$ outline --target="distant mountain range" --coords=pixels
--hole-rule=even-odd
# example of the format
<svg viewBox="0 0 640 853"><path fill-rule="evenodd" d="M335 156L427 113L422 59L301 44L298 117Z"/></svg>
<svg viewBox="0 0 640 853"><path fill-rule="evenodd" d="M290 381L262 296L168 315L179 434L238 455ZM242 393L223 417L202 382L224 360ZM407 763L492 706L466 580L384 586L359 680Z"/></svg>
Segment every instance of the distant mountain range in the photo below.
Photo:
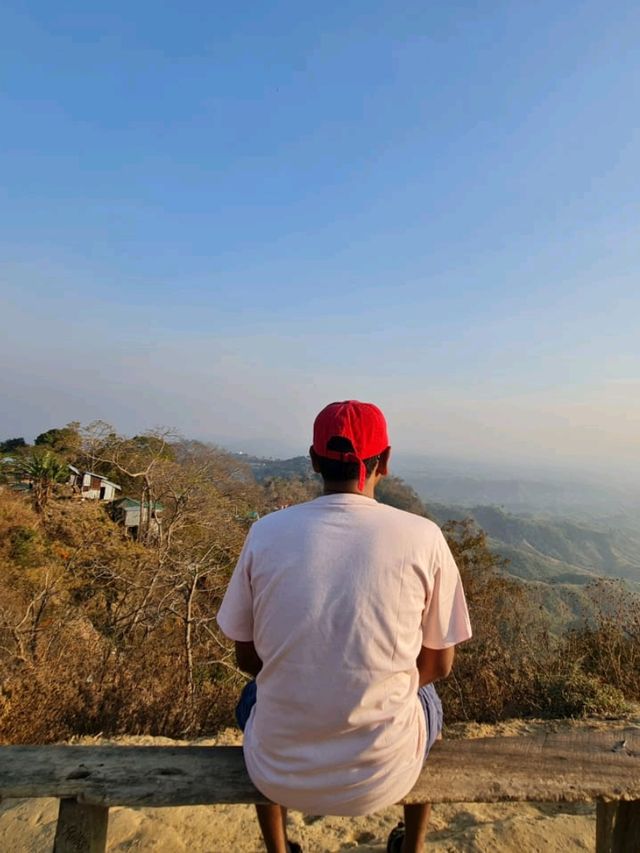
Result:
<svg viewBox="0 0 640 853"><path fill-rule="evenodd" d="M450 519L472 517L487 534L493 550L509 560L508 572L526 582L555 622L566 623L592 610L586 588L589 583L600 577L623 579L630 588L640 592L640 492L634 489L588 480L581 481L547 474L544 479L506 478L491 477L489 472L474 472L473 476L440 468L432 473L424 459L407 460L400 457L395 468L417 491L433 517L440 523Z"/></svg>
<svg viewBox="0 0 640 853"><path fill-rule="evenodd" d="M621 490L577 483L507 479L495 479L440 473L436 476L409 470L401 459L394 469L418 492L430 515L439 523L471 517L486 532L493 550L509 560L507 572L527 583L540 604L551 616L552 622L566 624L591 609L585 586L600 577L623 579L640 593L640 504L635 504L635 497ZM305 478L313 476L308 457L301 456L283 460L241 456L252 468L257 479L262 480L268 477Z"/></svg>
<svg viewBox="0 0 640 853"><path fill-rule="evenodd" d="M495 505L509 512L557 514L570 518L588 520L599 520L603 518L617 518L616 524L626 518L630 519L633 527L640 515L640 484L636 487L589 477L580 478L574 474L548 471L525 475L496 471L476 465L452 464L448 466L441 461L398 454L393 460L393 471L409 482L425 501L464 506Z"/></svg>
<svg viewBox="0 0 640 853"><path fill-rule="evenodd" d="M640 583L640 535L606 526L600 527L558 518L554 519L515 515L493 506L466 507L429 503L429 511L439 523L452 519L472 517L487 534L498 551L510 560L510 572L525 579L585 584L597 576L617 577Z"/></svg>
<svg viewBox="0 0 640 853"><path fill-rule="evenodd" d="M306 478L314 476L313 470L308 456L299 456L286 459L276 459L251 455L244 453L234 453L233 456L251 467L255 477L259 482L271 477L289 478L293 477Z"/></svg>

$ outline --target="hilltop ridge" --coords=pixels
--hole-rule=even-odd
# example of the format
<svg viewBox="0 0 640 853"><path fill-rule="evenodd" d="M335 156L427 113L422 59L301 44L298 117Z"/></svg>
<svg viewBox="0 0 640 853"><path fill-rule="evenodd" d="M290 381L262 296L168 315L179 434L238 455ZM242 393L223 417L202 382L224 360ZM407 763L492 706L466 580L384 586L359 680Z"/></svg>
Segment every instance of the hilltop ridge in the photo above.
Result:
<svg viewBox="0 0 640 853"><path fill-rule="evenodd" d="M415 479L402 467L404 485L414 493L412 498L422 500L424 511L440 524L450 520L473 519L487 534L493 549L510 561L509 572L522 579L583 585L601 576L624 579L640 585L640 526L636 531L628 518L603 517L600 521L583 517L578 518L568 509L566 515L559 512L516 511L495 503L450 503L430 498L421 474ZM250 467L259 482L271 478L311 480L315 478L307 456L279 459L237 454ZM516 481L508 481L518 499L524 496L524 486ZM435 493L439 492L442 478L436 478ZM454 489L461 487L458 480Z"/></svg>

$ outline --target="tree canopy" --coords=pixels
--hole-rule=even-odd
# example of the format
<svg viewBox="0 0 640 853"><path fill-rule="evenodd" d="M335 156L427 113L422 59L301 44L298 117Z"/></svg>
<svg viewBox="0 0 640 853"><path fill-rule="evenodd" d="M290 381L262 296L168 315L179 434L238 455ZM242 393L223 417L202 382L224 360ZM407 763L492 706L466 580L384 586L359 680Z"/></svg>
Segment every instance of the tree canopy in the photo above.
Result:
<svg viewBox="0 0 640 853"><path fill-rule="evenodd" d="M12 465L12 474L16 480L27 481L31 484L35 512L42 513L45 509L52 495L54 486L67 480L69 476L68 465L54 453L49 450L44 450L36 447L30 454L19 457Z"/></svg>
<svg viewBox="0 0 640 853"><path fill-rule="evenodd" d="M36 447L45 447L68 459L74 457L80 451L81 445L80 426L79 422L71 422L65 426L60 428L52 428L42 433L37 436L34 443Z"/></svg>
<svg viewBox="0 0 640 853"><path fill-rule="evenodd" d="M18 449L27 447L27 443L23 437L15 437L0 442L0 454L8 454Z"/></svg>

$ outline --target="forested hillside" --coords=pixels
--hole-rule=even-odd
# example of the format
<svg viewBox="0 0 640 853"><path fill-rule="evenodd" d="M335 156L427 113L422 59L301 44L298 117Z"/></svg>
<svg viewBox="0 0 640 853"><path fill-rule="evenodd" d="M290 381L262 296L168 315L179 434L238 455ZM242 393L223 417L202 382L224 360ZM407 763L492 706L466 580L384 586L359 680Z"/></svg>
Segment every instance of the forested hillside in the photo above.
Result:
<svg viewBox="0 0 640 853"><path fill-rule="evenodd" d="M514 574L531 579L565 581L576 583L587 583L594 575L614 577L640 582L640 534L636 537L630 532L585 525L566 520L513 515L491 506L458 507L447 505L430 504L430 508L436 518L442 522L449 519L471 517L484 529L495 546L510 559L510 569Z"/></svg>
<svg viewBox="0 0 640 853"><path fill-rule="evenodd" d="M249 465L215 447L177 437L162 429L131 437L118 435L109 424L97 423L82 429L77 423L43 433L35 446L11 440L2 457L0 496L0 741L27 742L54 740L80 734L128 732L191 736L230 723L234 701L245 678L236 668L232 646L216 628L216 612L250 525L260 516L319 494L319 482L305 468L294 467L294 476L266 476L258 483ZM450 719L494 720L512 715L561 715L621 709L624 695L635 699L640 693L640 660L637 631L640 613L636 600L612 584L582 590L590 605L591 622L577 622L575 631L549 636L550 622L537 586L513 577L476 522L453 518L442 525L464 579L475 637L460 648L453 676L441 686ZM397 477L387 477L379 484L378 499L427 517L430 513L414 490ZM128 527L117 509L123 500L127 509L137 508L136 527ZM117 501L104 501L104 482L117 489Z"/></svg>

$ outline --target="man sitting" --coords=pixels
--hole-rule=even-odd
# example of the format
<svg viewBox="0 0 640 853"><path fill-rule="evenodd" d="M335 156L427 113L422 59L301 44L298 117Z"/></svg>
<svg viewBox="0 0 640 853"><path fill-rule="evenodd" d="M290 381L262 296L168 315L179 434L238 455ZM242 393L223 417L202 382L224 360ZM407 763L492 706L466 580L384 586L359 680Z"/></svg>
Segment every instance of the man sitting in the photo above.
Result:
<svg viewBox="0 0 640 853"><path fill-rule="evenodd" d="M429 750L442 728L442 708L432 682L449 674L456 645L472 636L460 575L440 529L430 520L375 502L374 487L387 472L390 452L385 416L374 404L346 401L326 406L315 419L311 460L324 482L324 494L317 499L270 514L252 526L217 617L221 630L235 642L238 666L256 678L244 690L236 713L244 734L244 755L250 778L273 803L256 807L267 851L273 853L301 850L286 837L286 807L313 814L363 815L398 802L413 788ZM404 807L404 822L391 833L387 849L393 853L413 853L423 847L431 805L427 803Z"/></svg>

